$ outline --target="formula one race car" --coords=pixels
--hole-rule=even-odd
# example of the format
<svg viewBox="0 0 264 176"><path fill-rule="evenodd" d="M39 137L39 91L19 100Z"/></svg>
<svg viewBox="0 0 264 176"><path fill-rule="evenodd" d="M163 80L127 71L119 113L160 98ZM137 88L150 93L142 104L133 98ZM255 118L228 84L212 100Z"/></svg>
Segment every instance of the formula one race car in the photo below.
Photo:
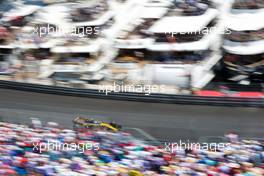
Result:
<svg viewBox="0 0 264 176"><path fill-rule="evenodd" d="M117 124L113 122L107 123L109 122L104 122L92 119L93 118L89 118L77 117L73 119L74 126L74 129L86 128L93 129L104 129L108 131L112 131L115 132L119 131L122 127L122 126Z"/></svg>

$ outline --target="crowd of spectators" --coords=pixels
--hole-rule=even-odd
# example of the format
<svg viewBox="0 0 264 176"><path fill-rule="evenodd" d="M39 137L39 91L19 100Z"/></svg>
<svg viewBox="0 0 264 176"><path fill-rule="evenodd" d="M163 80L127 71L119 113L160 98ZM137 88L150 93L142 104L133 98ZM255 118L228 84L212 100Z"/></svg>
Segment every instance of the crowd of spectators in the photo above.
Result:
<svg viewBox="0 0 264 176"><path fill-rule="evenodd" d="M262 0L235 0L235 1L232 8L235 9L257 9L264 8L264 1Z"/></svg>
<svg viewBox="0 0 264 176"><path fill-rule="evenodd" d="M163 33L157 34L156 33L154 37L156 42L165 43L181 43L192 42L200 40L204 37L204 35L201 30L201 32L195 32L183 33L179 33L175 34L171 33L165 34L167 33L161 34Z"/></svg>
<svg viewBox="0 0 264 176"><path fill-rule="evenodd" d="M204 50L206 51L194 51L172 52L160 52L154 53L148 58L153 58L153 61L157 61L165 63L174 63L189 64L193 64L201 61L204 60L209 57L211 53L209 50Z"/></svg>
<svg viewBox="0 0 264 176"><path fill-rule="evenodd" d="M210 4L204 1L200 0L175 0L172 7L171 8L168 13L168 16L182 15L183 16L196 16L204 14L209 7Z"/></svg>
<svg viewBox="0 0 264 176"><path fill-rule="evenodd" d="M171 63L192 64L202 61L207 58L211 55L211 51L209 50L196 51L168 52L167 51L163 52L148 52L148 50L137 50L133 52L129 52L124 50L122 50L121 54L119 54L115 60L116 63L140 63L143 61L146 63L167 63L167 64Z"/></svg>
<svg viewBox="0 0 264 176"><path fill-rule="evenodd" d="M71 14L73 22L77 22L90 21L97 19L102 13L103 12L107 11L109 8L107 1L103 0L101 0L95 3L95 4L88 7L78 7L73 10L72 10Z"/></svg>
<svg viewBox="0 0 264 176"><path fill-rule="evenodd" d="M255 31L235 31L231 30L231 34L226 34L225 38L232 41L237 42L245 42L256 41L263 40L264 38L264 27L263 29Z"/></svg>
<svg viewBox="0 0 264 176"><path fill-rule="evenodd" d="M263 141L251 140L239 140L236 135L228 135L229 143L225 148L218 149L215 151L177 148L172 151L167 151L164 146L152 146L142 141L137 140L127 133L121 132L116 133L93 129L94 130L82 130L76 131L68 129L59 128L56 123L49 123L44 128L40 125L32 127L10 123L0 122L0 176L17 176L21 175L36 176L71 176L98 175L102 176L113 175L118 176L127 175L134 176L153 175L202 176L264 176L264 145ZM71 148L58 148L53 146L58 145L71 145ZM87 148L85 144L93 144ZM52 150L48 146L52 144Z"/></svg>

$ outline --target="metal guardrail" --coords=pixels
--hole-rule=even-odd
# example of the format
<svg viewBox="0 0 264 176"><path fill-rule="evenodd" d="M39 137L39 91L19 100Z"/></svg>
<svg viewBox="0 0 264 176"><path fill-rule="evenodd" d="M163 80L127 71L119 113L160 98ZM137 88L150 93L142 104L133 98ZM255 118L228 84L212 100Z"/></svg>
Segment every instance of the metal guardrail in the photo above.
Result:
<svg viewBox="0 0 264 176"><path fill-rule="evenodd" d="M112 92L107 95L103 92L99 92L99 90L91 89L70 88L66 87L53 86L36 84L28 83L16 82L0 80L0 88L12 89L26 91L30 91L34 92L52 94L61 95L74 96L94 98L98 98L115 100L132 101L137 101L155 103L167 103L178 104L199 105L222 106L245 107L259 107L264 108L264 98L248 98L226 97L204 97L192 95L186 95L164 94L156 94L146 95L143 93L138 93L120 92L118 93Z"/></svg>

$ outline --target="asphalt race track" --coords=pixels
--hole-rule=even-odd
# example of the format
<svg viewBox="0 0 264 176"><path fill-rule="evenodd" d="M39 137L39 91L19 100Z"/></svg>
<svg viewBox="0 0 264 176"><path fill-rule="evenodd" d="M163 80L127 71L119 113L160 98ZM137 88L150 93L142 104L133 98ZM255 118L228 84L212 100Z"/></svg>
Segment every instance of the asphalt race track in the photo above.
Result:
<svg viewBox="0 0 264 176"><path fill-rule="evenodd" d="M196 140L202 136L223 136L226 131L234 131L245 137L264 138L264 109L250 108L224 107L204 106L182 105L166 104L120 101L93 99L67 96L63 96L44 94L27 92L12 90L0 89L0 120L19 123L30 123L29 117L39 117L43 122L51 121L58 122L62 125L68 127L72 127L72 120L74 116L78 115L96 118L103 120L114 121L119 123L126 127L133 127L141 129L162 141L167 141L174 142L178 140Z"/></svg>

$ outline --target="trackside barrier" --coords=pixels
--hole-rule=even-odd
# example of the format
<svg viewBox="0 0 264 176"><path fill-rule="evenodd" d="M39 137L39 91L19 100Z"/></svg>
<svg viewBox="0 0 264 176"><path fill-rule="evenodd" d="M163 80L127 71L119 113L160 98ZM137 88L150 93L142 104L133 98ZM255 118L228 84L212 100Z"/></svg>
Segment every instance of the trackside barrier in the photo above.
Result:
<svg viewBox="0 0 264 176"><path fill-rule="evenodd" d="M62 95L83 97L96 98L109 99L113 100L134 101L146 102L155 103L167 103L178 104L199 105L222 106L247 107L259 107L264 108L264 98L251 98L229 97L209 97L190 95L161 94L156 94L146 95L142 93L127 93L121 92L117 93L113 92L107 94L106 96L104 92L100 92L95 89L87 89L73 88L53 86L44 85L27 83L0 80L0 88L28 91L51 94Z"/></svg>

